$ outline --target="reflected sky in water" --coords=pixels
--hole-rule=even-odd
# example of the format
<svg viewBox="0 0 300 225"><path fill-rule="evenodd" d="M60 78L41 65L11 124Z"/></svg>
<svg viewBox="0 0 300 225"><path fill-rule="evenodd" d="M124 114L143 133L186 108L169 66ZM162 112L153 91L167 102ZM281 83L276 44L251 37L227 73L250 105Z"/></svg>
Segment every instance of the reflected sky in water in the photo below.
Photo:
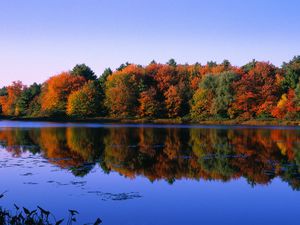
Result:
<svg viewBox="0 0 300 225"><path fill-rule="evenodd" d="M300 197L300 130L291 127L271 128L232 127L220 126L209 127L205 126L160 126L73 124L14 122L0 122L0 192L7 190L6 197L0 200L1 206L12 209L14 203L33 209L38 205L51 211L58 217L67 217L67 209L75 209L80 212L78 225L84 222L93 222L94 218L100 217L105 224L261 224L296 224Z"/></svg>

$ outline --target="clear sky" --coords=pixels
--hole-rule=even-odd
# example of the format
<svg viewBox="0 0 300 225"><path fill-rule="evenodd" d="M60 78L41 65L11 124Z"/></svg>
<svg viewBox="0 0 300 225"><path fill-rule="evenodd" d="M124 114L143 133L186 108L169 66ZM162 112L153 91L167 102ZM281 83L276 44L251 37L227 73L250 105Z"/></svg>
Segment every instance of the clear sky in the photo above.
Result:
<svg viewBox="0 0 300 225"><path fill-rule="evenodd" d="M50 76L72 68L76 63L85 63L100 75L106 66L114 69L126 61L144 65L154 59L159 62L165 62L172 57L179 63L192 63L196 62L205 63L210 60L220 62L225 58L229 60L235 65L242 65L253 59L269 61L279 66L293 57L300 54L300 0L294 0L0 0L0 86L6 85L15 80L22 80L26 85L35 81L43 82Z"/></svg>

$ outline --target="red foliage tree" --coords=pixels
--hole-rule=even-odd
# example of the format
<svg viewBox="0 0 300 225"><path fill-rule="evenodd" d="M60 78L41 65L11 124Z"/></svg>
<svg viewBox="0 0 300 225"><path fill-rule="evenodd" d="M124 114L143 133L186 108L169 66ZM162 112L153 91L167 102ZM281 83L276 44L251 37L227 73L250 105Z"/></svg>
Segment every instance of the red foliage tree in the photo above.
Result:
<svg viewBox="0 0 300 225"><path fill-rule="evenodd" d="M139 103L140 103L139 108L139 115L142 117L148 117L152 118L157 116L159 112L160 108L159 105L161 104L157 101L156 97L157 93L155 89L155 88L152 87L148 90L144 91L140 94Z"/></svg>
<svg viewBox="0 0 300 225"><path fill-rule="evenodd" d="M278 101L277 105L272 111L272 116L274 116L276 118L282 119L286 118L289 119L293 119L297 116L296 115L300 110L300 108L296 106L295 101L295 96L296 98L295 91L296 90L290 89L289 89L288 93L282 95L280 100Z"/></svg>
<svg viewBox="0 0 300 225"><path fill-rule="evenodd" d="M276 67L271 64L263 62L257 62L252 69L250 69L248 73L244 73L239 81L235 82L233 86L236 92L236 97L235 101L232 105L232 110L236 112L241 117L247 119L257 116L265 114L266 115L270 115L272 110L275 106L280 96L280 83L278 82L280 75L276 75Z"/></svg>

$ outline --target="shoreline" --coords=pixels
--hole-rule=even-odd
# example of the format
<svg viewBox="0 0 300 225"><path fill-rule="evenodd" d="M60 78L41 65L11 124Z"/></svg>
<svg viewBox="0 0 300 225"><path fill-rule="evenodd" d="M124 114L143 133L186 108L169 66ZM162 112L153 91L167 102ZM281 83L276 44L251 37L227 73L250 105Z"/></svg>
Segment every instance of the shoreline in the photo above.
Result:
<svg viewBox="0 0 300 225"><path fill-rule="evenodd" d="M244 120L237 120L239 119L231 120L212 120L198 121L179 119L145 119L123 118L108 118L102 117L80 118L75 118L43 117L36 117L32 118L28 117L9 117L1 116L0 121L5 120L10 121L45 122L51 122L68 123L72 122L81 123L105 123L109 124L109 123L132 124L159 124L174 125L179 124L184 125L182 124L193 125L232 125L232 126L236 125L257 126L300 126L300 120L279 120L275 119L263 120L258 119Z"/></svg>

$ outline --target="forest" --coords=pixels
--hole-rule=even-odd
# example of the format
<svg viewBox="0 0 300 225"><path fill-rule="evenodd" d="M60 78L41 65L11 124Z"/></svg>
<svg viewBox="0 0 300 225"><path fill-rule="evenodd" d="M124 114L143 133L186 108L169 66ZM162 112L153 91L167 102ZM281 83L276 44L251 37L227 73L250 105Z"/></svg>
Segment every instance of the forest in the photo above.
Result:
<svg viewBox="0 0 300 225"><path fill-rule="evenodd" d="M3 117L26 118L114 118L139 119L181 119L187 121L207 121L240 119L240 120L263 119L296 120L300 118L300 56L295 56L292 60L283 63L281 67L277 67L269 62L264 62L253 60L242 67L234 66L226 59L221 64L211 61L204 65L197 63L191 65L187 64L177 64L175 60L171 58L165 65L154 61L145 66L130 63L126 63L114 70L108 68L99 76L95 74L91 68L84 64L78 64L71 70L52 76L42 84L35 83L29 86L24 85L21 81L16 81L11 84L0 89L0 112Z"/></svg>

